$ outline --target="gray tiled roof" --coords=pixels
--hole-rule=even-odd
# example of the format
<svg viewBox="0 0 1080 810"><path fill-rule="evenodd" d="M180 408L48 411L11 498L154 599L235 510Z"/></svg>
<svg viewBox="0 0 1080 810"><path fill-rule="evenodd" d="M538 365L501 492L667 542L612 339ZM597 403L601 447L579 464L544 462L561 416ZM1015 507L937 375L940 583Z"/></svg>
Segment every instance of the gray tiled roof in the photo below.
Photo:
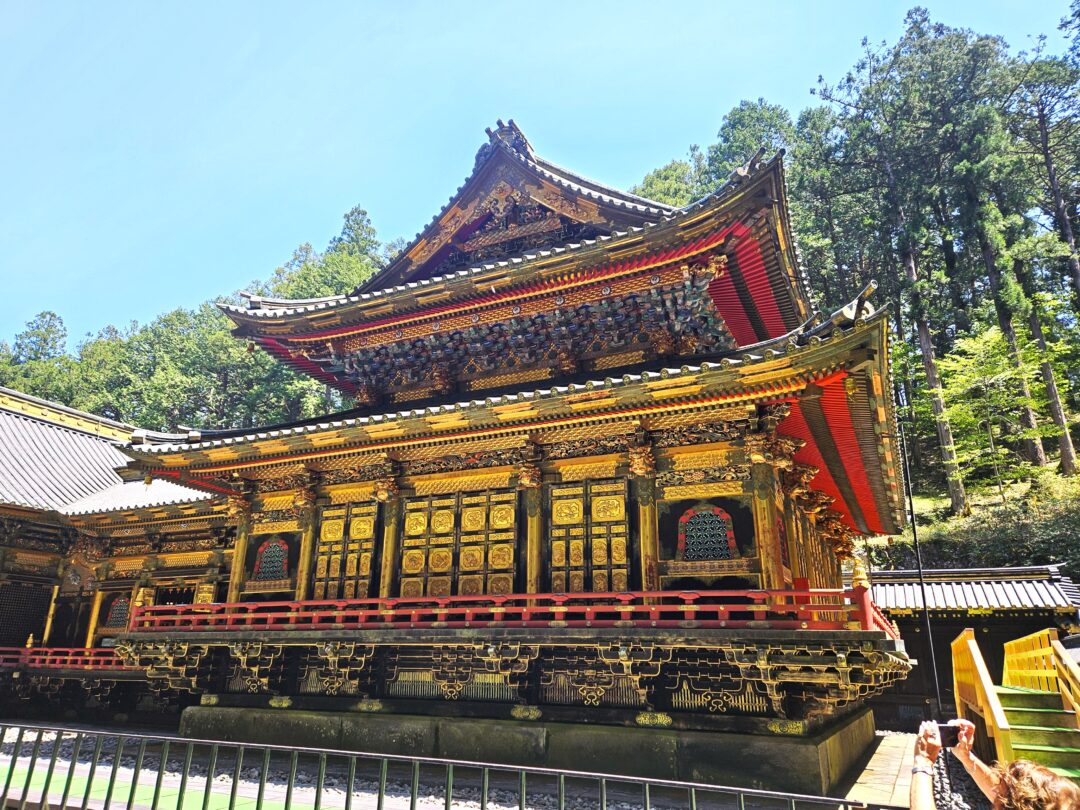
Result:
<svg viewBox="0 0 1080 810"><path fill-rule="evenodd" d="M977 609L1014 610L1080 609L1080 588L1069 578L1061 575L1056 565L1008 568L966 569L937 569L924 571L928 607L932 610L962 610ZM873 600L885 611L918 610L922 608L921 588L916 570L876 571L871 574Z"/></svg>
<svg viewBox="0 0 1080 810"><path fill-rule="evenodd" d="M194 502L211 498L210 494L164 480L154 479L149 485L141 481L121 481L107 488L64 506L59 511L66 515L78 515L137 509Z"/></svg>
<svg viewBox="0 0 1080 810"><path fill-rule="evenodd" d="M12 412L0 409L0 503L46 510L57 510L71 502L97 493L121 481L114 469L126 464L129 459L108 440Z"/></svg>
<svg viewBox="0 0 1080 810"><path fill-rule="evenodd" d="M209 498L205 493L168 482L156 481L149 487L141 482L125 483L117 471L130 461L113 440L90 432L95 424L121 425L107 420L3 389L6 395L32 406L43 405L63 415L83 418L89 426L85 431L0 405L0 504L72 514L139 508L144 506L191 502Z"/></svg>

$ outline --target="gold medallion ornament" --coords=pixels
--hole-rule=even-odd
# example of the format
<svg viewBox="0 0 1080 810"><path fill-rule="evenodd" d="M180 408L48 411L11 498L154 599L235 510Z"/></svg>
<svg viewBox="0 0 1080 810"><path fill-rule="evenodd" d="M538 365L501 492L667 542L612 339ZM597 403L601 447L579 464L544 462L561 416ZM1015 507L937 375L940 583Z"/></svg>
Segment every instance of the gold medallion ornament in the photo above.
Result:
<svg viewBox="0 0 1080 810"><path fill-rule="evenodd" d="M427 529L427 514L423 512L413 512L406 515L405 520L405 534L409 536L419 536L425 534Z"/></svg>
<svg viewBox="0 0 1080 810"><path fill-rule="evenodd" d="M375 516L354 516L351 521L350 526L350 539L355 540L365 540L374 538Z"/></svg>
<svg viewBox="0 0 1080 810"><path fill-rule="evenodd" d="M406 550L402 557L402 570L408 574L415 574L420 572L424 569L425 559L425 555L423 551L417 550Z"/></svg>
<svg viewBox="0 0 1080 810"><path fill-rule="evenodd" d="M552 514L553 523L557 525L565 525L579 523L582 521L584 512L582 501L578 499L559 500L553 505Z"/></svg>
<svg viewBox="0 0 1080 810"><path fill-rule="evenodd" d="M500 569L512 568L513 564L513 547L509 545L496 545L491 548L489 552L489 562L491 568Z"/></svg>
<svg viewBox="0 0 1080 810"><path fill-rule="evenodd" d="M487 517L487 511L482 507L473 507L462 510L461 525L463 532L479 532L485 529ZM494 527L494 515L495 509L493 509L492 514Z"/></svg>
<svg viewBox="0 0 1080 810"><path fill-rule="evenodd" d="M593 521L606 522L620 520L625 516L625 508L624 499L620 496L603 496L593 498L591 511Z"/></svg>
<svg viewBox="0 0 1080 810"><path fill-rule="evenodd" d="M431 571L449 571L452 565L452 552L448 549L439 548L431 550L429 558L429 566Z"/></svg>
<svg viewBox="0 0 1080 810"><path fill-rule="evenodd" d="M490 513L490 521L492 529L504 529L512 527L515 521L515 509L513 504L501 504L492 507Z"/></svg>
<svg viewBox="0 0 1080 810"><path fill-rule="evenodd" d="M432 514L431 521L431 527L433 532L440 534L446 534L453 530L455 522L455 515L453 511L445 510L441 510Z"/></svg>
<svg viewBox="0 0 1080 810"><path fill-rule="evenodd" d="M344 520L339 519L337 520L329 520L323 521L320 530L320 539L324 542L336 542L342 540L344 532Z"/></svg>
<svg viewBox="0 0 1080 810"><path fill-rule="evenodd" d="M460 565L463 570L478 570L482 568L484 556L482 546L475 546L462 548L460 555Z"/></svg>

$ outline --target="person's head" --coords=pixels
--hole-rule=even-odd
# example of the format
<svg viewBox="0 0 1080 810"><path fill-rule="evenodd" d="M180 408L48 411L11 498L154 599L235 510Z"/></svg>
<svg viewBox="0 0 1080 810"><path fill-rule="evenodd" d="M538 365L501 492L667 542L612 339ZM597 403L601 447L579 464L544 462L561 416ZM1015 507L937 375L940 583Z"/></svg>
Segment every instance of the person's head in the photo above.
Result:
<svg viewBox="0 0 1080 810"><path fill-rule="evenodd" d="M997 765L996 769L999 775L998 796L994 804L994 810L1080 810L1080 788L1070 780L1056 774L1048 768L1025 759L1019 759L1005 766Z"/></svg>

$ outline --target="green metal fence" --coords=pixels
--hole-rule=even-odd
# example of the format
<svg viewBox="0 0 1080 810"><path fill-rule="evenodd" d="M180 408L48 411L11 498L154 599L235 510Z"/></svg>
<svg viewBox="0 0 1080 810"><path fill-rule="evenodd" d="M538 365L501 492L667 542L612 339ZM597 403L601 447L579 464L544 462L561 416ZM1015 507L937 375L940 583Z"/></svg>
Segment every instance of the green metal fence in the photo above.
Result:
<svg viewBox="0 0 1080 810"><path fill-rule="evenodd" d="M129 732L107 732L55 726L0 724L0 778L3 782L1 807L22 810L136 810L290 810L303 807L315 810L420 810L461 808L535 810L645 810L733 808L737 810L820 808L855 810L867 805L845 800L671 781L581 772L274 745L251 745Z"/></svg>

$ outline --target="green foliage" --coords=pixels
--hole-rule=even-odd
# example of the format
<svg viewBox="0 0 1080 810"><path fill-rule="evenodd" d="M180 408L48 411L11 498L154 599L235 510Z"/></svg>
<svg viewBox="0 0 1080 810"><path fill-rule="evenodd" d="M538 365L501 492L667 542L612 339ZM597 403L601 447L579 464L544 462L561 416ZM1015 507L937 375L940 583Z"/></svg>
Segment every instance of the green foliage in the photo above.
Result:
<svg viewBox="0 0 1080 810"><path fill-rule="evenodd" d="M1080 577L1080 486L1050 473L1044 472L1036 475L1026 497L980 506L972 516L933 521L920 528L920 543L924 567L929 568L964 568L1059 564L1067 576ZM913 546L908 536L890 545L872 544L866 548L870 561L874 568L914 568L916 564Z"/></svg>
<svg viewBox="0 0 1080 810"><path fill-rule="evenodd" d="M67 331L60 316L50 312L39 314L16 336L12 347L0 342L0 385L143 427L155 429L251 427L301 419L341 407L340 398L312 380L297 374L262 352L252 352L231 333L231 324L212 301L192 310L175 309L144 325L132 324L123 330L110 326L80 343L72 356L65 351ZM269 281L254 283L254 291L281 298L315 298L351 292L379 268L384 250L364 209L357 207L348 212L340 235L333 238L324 254L315 251L309 243L298 247L290 260L275 270Z"/></svg>

